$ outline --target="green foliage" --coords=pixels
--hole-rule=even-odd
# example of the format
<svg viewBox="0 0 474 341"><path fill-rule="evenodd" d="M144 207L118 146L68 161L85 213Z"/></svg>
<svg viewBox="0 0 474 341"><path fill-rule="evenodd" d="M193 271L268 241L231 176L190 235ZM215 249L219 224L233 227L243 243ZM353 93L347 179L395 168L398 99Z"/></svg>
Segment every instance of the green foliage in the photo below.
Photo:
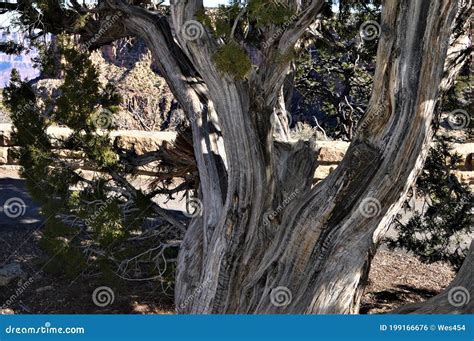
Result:
<svg viewBox="0 0 474 341"><path fill-rule="evenodd" d="M249 15L249 19L255 23L257 27L262 27L272 25L280 25L284 24L290 20L294 13L290 8L279 1L273 0L249 0L247 3L247 8Z"/></svg>
<svg viewBox="0 0 474 341"><path fill-rule="evenodd" d="M47 219L40 246L52 257L44 266L47 271L74 277L86 271L101 271L108 277L122 260L141 254L150 257L145 248L160 245L160 239L153 234L143 230L145 219L156 219L156 214L151 208L152 200L140 190L127 185L127 179L132 178L137 166L126 164L124 158L134 154L115 146L108 132L113 126L113 115L120 98L111 84L104 86L99 82L99 75L88 55L73 48L66 38L58 40L57 50L62 61L60 66L65 82L58 88L61 95L58 99L44 98L40 101L30 85L21 80L18 73L14 69L9 85L3 90L4 104L11 113L16 143L20 148L20 163L23 167L22 175L27 181L28 191L41 206L41 213ZM92 166L100 172L91 179L72 167L59 152L66 150L74 154L75 160ZM70 136L58 138L47 134L48 127L60 124L72 130ZM129 237L149 233L155 238L148 240L145 236L143 244L129 243ZM157 273L156 263L147 263L146 269L153 273Z"/></svg>
<svg viewBox="0 0 474 341"><path fill-rule="evenodd" d="M389 244L392 248L397 247L402 247L412 252L425 262L447 261L457 268L460 267L467 253L468 246L463 240L471 230L472 224L470 214L472 208L473 196L468 187L459 183L452 171L459 162L459 155L452 152L448 138L441 138L430 151L423 170L416 183L416 198L424 198L426 207L424 212L415 211L414 215L406 224L396 220L395 226L399 234L398 238L390 240Z"/></svg>
<svg viewBox="0 0 474 341"><path fill-rule="evenodd" d="M24 45L16 43L12 41L8 41L6 42L0 42L0 52L11 55L19 55L27 49Z"/></svg>
<svg viewBox="0 0 474 341"><path fill-rule="evenodd" d="M243 3L238 1L231 2L229 5L219 5L217 9L211 13L202 10L197 12L196 19L212 31L215 37L223 38L226 42L231 39L231 33L233 25L236 24L237 32L243 32L246 28L253 27L258 29L273 25L283 25L289 22L291 18L295 13L286 5L281 2L273 0L250 0ZM260 34L255 30L247 30L246 38L257 43L256 35Z"/></svg>
<svg viewBox="0 0 474 341"><path fill-rule="evenodd" d="M249 57L245 51L236 42L231 42L224 45L220 46L214 55L213 60L218 70L231 76L236 79L242 79L246 78L251 69L251 62Z"/></svg>
<svg viewBox="0 0 474 341"><path fill-rule="evenodd" d="M39 245L51 256L44 265L44 271L54 274L64 274L69 278L74 279L86 268L86 259L79 247L79 239L77 238L78 230L79 229L67 226L55 218L52 218L47 221L47 226L42 230L43 234Z"/></svg>
<svg viewBox="0 0 474 341"><path fill-rule="evenodd" d="M45 118L37 115L36 97L33 91L28 85L21 81L20 76L16 69L12 69L11 78L9 86L5 87L3 91L3 102L5 106L10 112L11 118L17 130L16 139L18 144L22 146L24 145L35 146L39 149L50 149L49 141L45 133L47 125Z"/></svg>
<svg viewBox="0 0 474 341"><path fill-rule="evenodd" d="M319 122L325 130L328 136L337 139L351 140L358 122L366 108L371 92L377 44L377 39L370 41L364 41L360 36L360 28L363 23L369 20L380 22L380 7L375 6L370 11L363 7L363 2L367 6L368 1L361 1L350 4L344 3L340 5L341 12L333 14L331 13L323 19L320 30L324 34L324 39L317 39L309 45L307 53L301 53L296 62L295 84L296 92L301 95L298 104L298 110L303 117L312 116L325 116L324 122Z"/></svg>
<svg viewBox="0 0 474 341"><path fill-rule="evenodd" d="M199 21L213 32L214 36L220 38L229 39L233 24L237 17L240 11L240 7L238 3L228 5L219 5L217 9L214 13L210 14L203 10L197 12L196 16L198 21ZM241 20L238 24L242 25L243 23Z"/></svg>
<svg viewBox="0 0 474 341"><path fill-rule="evenodd" d="M59 76L58 74L60 65L60 53L56 44L53 43L49 44L41 41L33 43L38 51L38 54L32 58L33 64L34 67L42 71L42 75L47 78L55 78Z"/></svg>
<svg viewBox="0 0 474 341"><path fill-rule="evenodd" d="M105 109L107 113L113 113L117 111L121 97L112 89L110 84L107 88L102 88L98 79L98 73L87 53L78 53L78 51L66 45L60 49L67 63L64 66L65 76L64 83L59 89L62 94L56 102L56 109L53 114L53 119L66 125L75 130L83 130L89 133L102 128L110 129L113 128L111 117L101 117L102 113L97 113ZM105 118L105 124L100 120Z"/></svg>
<svg viewBox="0 0 474 341"><path fill-rule="evenodd" d="M201 9L196 12L196 19L202 24L207 27L211 29L213 28L213 23L211 17L206 13L205 9Z"/></svg>
<svg viewBox="0 0 474 341"><path fill-rule="evenodd" d="M70 6L66 6L64 1L50 0L30 0L21 2L17 9L18 14L12 17L12 24L27 28L31 35L36 37L40 37L48 33L55 34L61 34L65 32L72 32L84 26L84 15L82 15L74 8ZM85 14L89 16L90 14Z"/></svg>

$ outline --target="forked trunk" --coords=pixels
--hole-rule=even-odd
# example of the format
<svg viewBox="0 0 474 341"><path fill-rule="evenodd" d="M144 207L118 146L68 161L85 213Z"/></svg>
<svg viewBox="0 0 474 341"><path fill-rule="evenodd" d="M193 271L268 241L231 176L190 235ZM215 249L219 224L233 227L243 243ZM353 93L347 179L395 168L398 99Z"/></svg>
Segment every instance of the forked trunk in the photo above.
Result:
<svg viewBox="0 0 474 341"><path fill-rule="evenodd" d="M357 313L365 280L376 245L422 166L431 136L430 126L435 107L446 54L446 44L456 10L456 1L440 0L387 0L384 4L374 86L368 109L344 159L336 171L315 187L311 187L315 164L316 149L308 143L299 142L293 145L272 142L271 129L261 120L269 120L268 108L275 105L279 87L266 92L269 86L265 82L257 83L255 87L220 79L214 67L194 45L188 46L189 55L200 68L221 119L228 171L226 191L219 220L211 224L206 217L206 206L213 204L203 200L203 216L193 220L181 248L176 288L176 304L180 313ZM250 78L269 80L257 74ZM266 96L264 100L257 95L261 91ZM176 23L182 24L176 11Z"/></svg>
<svg viewBox="0 0 474 341"><path fill-rule="evenodd" d="M107 0L108 6L126 14L122 22L126 30L145 39L172 91L187 113L193 130L193 139L200 180L201 213L191 220L180 250L175 292L176 309L182 313L356 313L376 245L422 166L431 137L431 124L439 90L452 84L455 67L451 67L440 87L448 39L459 2L454 0L385 0L384 4L374 86L368 109L340 166L322 182L313 187L318 148L311 142L288 143L284 117L274 114L283 107L281 90L291 65L281 57L290 55L293 46L318 13L324 1L291 2L300 15L282 31L277 27L268 28L263 34L270 38L260 51L261 57L246 79L237 80L217 70L212 58L219 45L215 38L196 21L196 13L203 8L201 0L172 2L171 9L174 33L166 19L140 8ZM453 53L451 61L455 62L460 59Z"/></svg>

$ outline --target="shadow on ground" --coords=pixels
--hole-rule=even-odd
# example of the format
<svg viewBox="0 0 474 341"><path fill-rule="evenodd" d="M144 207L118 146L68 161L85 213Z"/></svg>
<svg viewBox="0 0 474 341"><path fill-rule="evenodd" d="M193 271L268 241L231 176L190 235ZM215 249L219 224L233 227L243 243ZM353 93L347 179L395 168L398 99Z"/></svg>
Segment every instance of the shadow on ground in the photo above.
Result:
<svg viewBox="0 0 474 341"><path fill-rule="evenodd" d="M39 207L31 198L26 189L26 181L22 179L8 178L0 179L0 229L7 227L25 228L38 227L41 225L41 218L39 214Z"/></svg>

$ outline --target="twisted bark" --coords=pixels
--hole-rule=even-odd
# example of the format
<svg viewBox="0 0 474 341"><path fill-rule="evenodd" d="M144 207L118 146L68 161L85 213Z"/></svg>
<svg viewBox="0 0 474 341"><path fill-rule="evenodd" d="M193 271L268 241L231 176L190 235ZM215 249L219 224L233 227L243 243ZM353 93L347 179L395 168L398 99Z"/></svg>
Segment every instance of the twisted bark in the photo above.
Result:
<svg viewBox="0 0 474 341"><path fill-rule="evenodd" d="M385 1L374 88L367 112L341 165L324 181L314 188L310 188L310 167L296 170L290 177L285 177L285 186L276 186L277 171L270 160L275 160L275 150L259 120L252 122L245 113L255 108L264 109L252 96L246 85L219 78L207 59L213 46L212 42L205 46L191 52L197 64L206 71L206 78L223 123L223 133L229 164L229 185L220 223L211 230L200 230L185 242L181 251L176 294L176 303L182 312L205 313L357 313L363 285L376 244L422 166L431 136L430 124L432 119L446 55L446 45L456 9L455 1L392 1ZM200 258L192 258L198 238L205 239ZM263 68L250 80L267 89L273 87L256 81L267 70ZM276 301L281 289L289 300L283 304ZM293 197L281 211L282 197ZM270 210L272 219L265 221L265 213ZM225 116L229 108L234 108L232 116ZM256 110L261 117L266 110ZM375 213L369 209L374 204ZM260 145L257 138L264 138Z"/></svg>
<svg viewBox="0 0 474 341"><path fill-rule="evenodd" d="M171 90L186 112L192 127L194 148L200 180L201 215L195 217L188 228L179 255L175 300L178 311L185 313L356 313L376 246L421 168L431 139L431 124L439 92L450 86L459 61L458 54L445 55L457 10L457 0L386 0L384 4L373 91L367 110L350 147L338 169L316 186L312 186L318 150L313 142L288 142L284 136L276 143L272 121L276 106L281 106L281 90L291 62L279 58L288 53L319 12L324 1L287 1L296 14L281 33L275 24L261 30L262 37L270 42L258 48L259 60L246 79L235 79L217 69L212 57L221 43L205 27L198 39L188 39L183 29L203 7L202 1L176 1L171 6L171 24L165 16L119 0L106 0L102 9L123 12L122 27L113 31L114 35L134 34L145 40ZM445 62L447 68L446 83L441 83ZM250 50L245 41L237 42Z"/></svg>

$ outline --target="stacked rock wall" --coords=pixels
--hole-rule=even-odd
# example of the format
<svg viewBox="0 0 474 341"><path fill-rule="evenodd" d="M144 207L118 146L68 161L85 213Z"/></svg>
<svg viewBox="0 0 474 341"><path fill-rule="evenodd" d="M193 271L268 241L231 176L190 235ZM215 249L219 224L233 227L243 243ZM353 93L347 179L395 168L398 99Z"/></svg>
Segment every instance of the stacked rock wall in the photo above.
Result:
<svg viewBox="0 0 474 341"><path fill-rule="evenodd" d="M137 154L142 154L145 152L159 149L165 141L173 141L177 134L173 132L149 132L134 130L117 130L110 133L111 138L117 146L127 149L133 148ZM343 158L350 143L339 141L318 141L318 145L322 148L318 159L319 165L315 174L315 180L322 180L337 167ZM454 173L458 177L460 181L469 185L472 191L474 188L474 143L453 144L453 147L456 152L461 155L461 161ZM18 165L17 153L18 149L12 138L12 128L10 124L0 124L0 166L5 165L15 166ZM48 133L52 136L64 138L72 132L68 128L52 127L48 129ZM68 150L63 150L59 153L69 160L80 159L80 157ZM87 169L91 170L87 164L81 164L79 161L77 168ZM142 175L150 174L145 168ZM1 169L0 171L0 177L2 177Z"/></svg>

